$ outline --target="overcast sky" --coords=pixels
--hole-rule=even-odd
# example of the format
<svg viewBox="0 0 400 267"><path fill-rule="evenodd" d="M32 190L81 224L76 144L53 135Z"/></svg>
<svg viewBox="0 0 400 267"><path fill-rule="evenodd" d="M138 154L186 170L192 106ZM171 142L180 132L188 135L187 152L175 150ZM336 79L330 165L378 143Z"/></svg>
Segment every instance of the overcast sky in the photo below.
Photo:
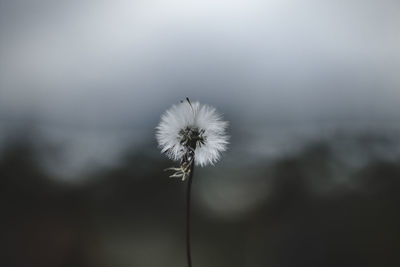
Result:
<svg viewBox="0 0 400 267"><path fill-rule="evenodd" d="M271 118L313 118L321 119L339 116L396 116L400 105L400 32L400 5L398 1L297 1L213 0L191 1L184 0L108 1L43 1L18 0L1 2L0 56L0 104L1 118L30 115L58 122L90 124L108 124L146 120L185 96L214 104L247 119L262 115Z"/></svg>

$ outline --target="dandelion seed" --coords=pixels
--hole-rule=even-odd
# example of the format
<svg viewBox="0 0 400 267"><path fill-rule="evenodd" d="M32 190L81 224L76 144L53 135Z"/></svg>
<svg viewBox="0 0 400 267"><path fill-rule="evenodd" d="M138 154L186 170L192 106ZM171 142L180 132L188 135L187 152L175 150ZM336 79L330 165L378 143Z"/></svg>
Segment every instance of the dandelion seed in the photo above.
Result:
<svg viewBox="0 0 400 267"><path fill-rule="evenodd" d="M213 164L219 160L222 152L226 150L228 142L228 137L226 134L227 122L222 120L221 116L217 112L215 108L207 105L202 105L198 102L191 103L189 99L173 106L162 115L161 120L157 128L156 138L161 149L162 153L164 153L173 160L180 161L188 154L189 150L193 149L195 154L194 161L196 165L204 166L209 164Z"/></svg>

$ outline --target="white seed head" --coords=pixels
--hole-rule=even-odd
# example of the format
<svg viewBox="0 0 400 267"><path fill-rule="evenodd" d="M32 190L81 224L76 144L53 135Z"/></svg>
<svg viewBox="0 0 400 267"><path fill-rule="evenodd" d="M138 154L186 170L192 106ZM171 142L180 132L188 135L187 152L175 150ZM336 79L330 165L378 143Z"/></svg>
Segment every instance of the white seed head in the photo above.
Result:
<svg viewBox="0 0 400 267"><path fill-rule="evenodd" d="M219 160L221 153L226 150L228 142L228 137L226 134L227 122L222 120L215 108L207 105L202 105L198 102L191 103L187 100L173 106L162 115L160 123L156 128L156 138L162 153L164 153L173 160L181 161L189 149L187 144L188 140L196 139L195 154L195 164L203 166L214 163Z"/></svg>

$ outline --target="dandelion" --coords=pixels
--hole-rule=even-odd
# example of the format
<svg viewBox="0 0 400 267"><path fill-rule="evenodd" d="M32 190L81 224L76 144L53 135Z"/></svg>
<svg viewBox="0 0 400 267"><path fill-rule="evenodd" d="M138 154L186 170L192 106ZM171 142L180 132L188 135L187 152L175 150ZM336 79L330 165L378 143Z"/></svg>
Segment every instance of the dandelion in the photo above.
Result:
<svg viewBox="0 0 400 267"><path fill-rule="evenodd" d="M227 127L227 122L223 121L221 117L213 107L206 105L202 105L198 102L191 103L188 98L179 104L173 106L164 113L158 126L156 136L162 153L164 153L173 160L177 161L181 161L181 168L170 168L176 172L170 177L178 177L184 180L188 177L191 161L200 166L212 165L220 159L221 152L225 151L228 143L228 137L225 132Z"/></svg>
<svg viewBox="0 0 400 267"><path fill-rule="evenodd" d="M195 165L205 166L209 164L213 165L221 158L221 152L226 150L228 143L228 137L226 134L227 122L222 120L221 116L217 112L215 108L207 105L202 105L198 102L191 103L188 97L185 101L181 101L179 105L174 105L163 114L160 122L156 129L156 138L162 153L165 153L171 160L180 161L180 166L168 168L167 170L173 171L172 178L181 178L183 181L188 179L187 200L186 225L186 234L188 267L191 267L190 240L190 199L192 179Z"/></svg>

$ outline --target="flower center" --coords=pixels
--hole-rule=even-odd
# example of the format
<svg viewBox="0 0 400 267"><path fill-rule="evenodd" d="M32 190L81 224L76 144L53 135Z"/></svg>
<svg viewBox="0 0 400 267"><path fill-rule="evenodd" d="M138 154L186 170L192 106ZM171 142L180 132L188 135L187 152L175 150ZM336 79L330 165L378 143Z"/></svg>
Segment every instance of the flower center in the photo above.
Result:
<svg viewBox="0 0 400 267"><path fill-rule="evenodd" d="M204 135L205 131L204 129L199 129L198 127L188 126L179 131L179 136L180 144L184 146L192 148L193 150L198 146L200 147L205 144L206 138Z"/></svg>

